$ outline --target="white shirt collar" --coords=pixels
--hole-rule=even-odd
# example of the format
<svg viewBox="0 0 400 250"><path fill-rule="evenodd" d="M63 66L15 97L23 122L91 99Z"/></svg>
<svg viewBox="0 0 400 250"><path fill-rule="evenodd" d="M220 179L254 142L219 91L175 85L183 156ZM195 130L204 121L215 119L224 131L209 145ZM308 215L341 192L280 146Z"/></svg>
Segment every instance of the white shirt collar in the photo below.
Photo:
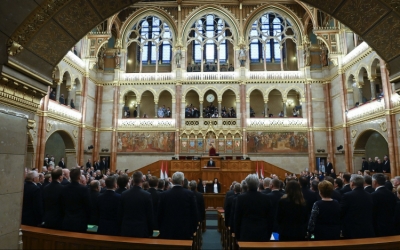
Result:
<svg viewBox="0 0 400 250"><path fill-rule="evenodd" d="M374 190L376 191L381 188L383 187L384 188L386 186L379 186Z"/></svg>

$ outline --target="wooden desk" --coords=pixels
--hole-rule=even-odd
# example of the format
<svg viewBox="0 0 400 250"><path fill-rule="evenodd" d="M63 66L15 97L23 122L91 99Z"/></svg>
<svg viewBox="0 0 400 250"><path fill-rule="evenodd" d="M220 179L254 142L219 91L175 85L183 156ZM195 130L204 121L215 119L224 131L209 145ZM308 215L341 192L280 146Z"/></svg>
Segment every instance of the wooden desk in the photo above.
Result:
<svg viewBox="0 0 400 250"><path fill-rule="evenodd" d="M202 168L203 167L207 167L207 164L210 159L211 157L215 163L215 167L217 168L221 168L221 161L223 158L224 157L216 156L204 156L200 158Z"/></svg>

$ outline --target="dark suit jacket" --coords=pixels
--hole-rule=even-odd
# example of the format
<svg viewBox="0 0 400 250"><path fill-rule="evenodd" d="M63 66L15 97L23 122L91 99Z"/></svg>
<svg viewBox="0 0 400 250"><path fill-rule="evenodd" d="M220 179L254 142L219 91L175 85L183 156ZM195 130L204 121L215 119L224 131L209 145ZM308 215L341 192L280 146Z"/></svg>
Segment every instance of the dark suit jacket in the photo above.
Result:
<svg viewBox="0 0 400 250"><path fill-rule="evenodd" d="M43 219L44 223L44 227L52 229L56 229L61 230L61 227L63 219L63 215L61 195L65 186L61 185L58 181L53 181L43 189L44 211L44 215Z"/></svg>
<svg viewBox="0 0 400 250"><path fill-rule="evenodd" d="M100 167L99 163L95 162L93 166L94 166L94 171L100 170Z"/></svg>
<svg viewBox="0 0 400 250"><path fill-rule="evenodd" d="M115 190L116 193L121 194L125 191L129 189L126 188L119 188Z"/></svg>
<svg viewBox="0 0 400 250"><path fill-rule="evenodd" d="M197 229L198 220L196 200L193 192L183 188L182 186L175 186L171 189L164 192L160 195L158 222L160 233L160 238L167 239L180 239L182 240L191 239L194 233Z"/></svg>
<svg viewBox="0 0 400 250"><path fill-rule="evenodd" d="M149 192L151 194L153 207L153 229L158 230L157 219L158 211L159 197L160 193L154 188L150 188L146 191Z"/></svg>
<svg viewBox="0 0 400 250"><path fill-rule="evenodd" d="M365 170L369 170L369 165L367 161L363 161L362 163L362 167L361 171L364 172Z"/></svg>
<svg viewBox="0 0 400 250"><path fill-rule="evenodd" d="M98 196L97 200L98 218L98 229L97 233L105 235L115 235L115 236L119 235L120 228L118 224L118 212L120 204L121 199L121 195L112 190L107 190L106 192Z"/></svg>
<svg viewBox="0 0 400 250"><path fill-rule="evenodd" d="M392 192L393 188L393 183L392 185L391 181L386 181L384 186L391 192Z"/></svg>
<svg viewBox="0 0 400 250"><path fill-rule="evenodd" d="M207 188L208 187L201 185L200 191L198 192L203 193L207 193Z"/></svg>
<svg viewBox="0 0 400 250"><path fill-rule="evenodd" d="M306 187L302 187L301 191L302 191L303 196L306 202L307 212L308 220L310 217L312 208L314 204L318 199L318 198L317 194Z"/></svg>
<svg viewBox="0 0 400 250"><path fill-rule="evenodd" d="M62 229L67 231L82 232L86 232L89 219L90 211L90 207L89 192L87 188L81 185L77 182L74 181L64 187L61 197L63 204L64 213L64 217L62 225Z"/></svg>
<svg viewBox="0 0 400 250"><path fill-rule="evenodd" d="M91 163L87 162L86 165L86 169L90 169L92 165Z"/></svg>
<svg viewBox="0 0 400 250"><path fill-rule="evenodd" d="M278 229L277 224L276 217L277 213L278 203L281 198L284 194L282 192L278 191L272 191L271 189L271 193L267 194L267 196L269 196L271 204L271 213L274 219L273 229L272 227L273 232L277 232Z"/></svg>
<svg viewBox="0 0 400 250"><path fill-rule="evenodd" d="M375 164L375 172L380 173L382 173L383 164L381 163L375 162L374 166Z"/></svg>
<svg viewBox="0 0 400 250"><path fill-rule="evenodd" d="M265 188L265 189L261 191L261 193L266 194L267 194L271 193L271 189L269 188Z"/></svg>
<svg viewBox="0 0 400 250"><path fill-rule="evenodd" d="M119 223L121 226L121 235L124 236L146 238L151 237L153 233L153 207L151 194L138 186L134 186L122 194L121 199L121 205L119 211Z"/></svg>
<svg viewBox="0 0 400 250"><path fill-rule="evenodd" d="M296 204L292 202L287 198L279 199L278 203L277 214L276 218L278 226L279 240L286 241L292 240L299 241L304 240L306 235L308 219L308 215L307 206L305 205Z"/></svg>
<svg viewBox="0 0 400 250"><path fill-rule="evenodd" d="M100 164L98 170L106 170L108 166L107 167L107 162L105 161L100 161Z"/></svg>
<svg viewBox="0 0 400 250"><path fill-rule="evenodd" d="M333 167L332 163L328 163L325 168L325 172L329 174L330 174L332 169L333 169Z"/></svg>
<svg viewBox="0 0 400 250"><path fill-rule="evenodd" d="M265 241L269 241L271 236L273 223L271 212L271 206L270 197L255 190L250 190L245 193L238 196L237 199L235 213L234 217L235 223L235 235L239 241L254 241L258 242Z"/></svg>
<svg viewBox="0 0 400 250"><path fill-rule="evenodd" d="M331 198L339 202L340 204L342 196L340 192L337 190L333 190L332 195L331 193Z"/></svg>
<svg viewBox="0 0 400 250"><path fill-rule="evenodd" d="M218 193L221 193L221 185L218 181L217 186ZM214 194L214 182L212 185L212 191Z"/></svg>
<svg viewBox="0 0 400 250"><path fill-rule="evenodd" d="M374 192L376 190L371 186L367 186L363 188L365 189L364 190L369 193L370 193L370 194Z"/></svg>
<svg viewBox="0 0 400 250"><path fill-rule="evenodd" d="M395 231L394 226L396 203L397 203L395 195L384 186L377 189L371 194L373 203L373 223L376 237L389 236L394 235Z"/></svg>
<svg viewBox="0 0 400 250"><path fill-rule="evenodd" d="M198 214L198 221L201 222L205 219L205 207L204 198L202 194L198 192L193 191L194 195L195 195Z"/></svg>
<svg viewBox="0 0 400 250"><path fill-rule="evenodd" d="M58 166L62 168L66 168L65 162L59 161Z"/></svg>
<svg viewBox="0 0 400 250"><path fill-rule="evenodd" d="M71 183L64 177L61 183L63 185L67 185Z"/></svg>
<svg viewBox="0 0 400 250"><path fill-rule="evenodd" d="M385 173L390 173L390 162L388 159L386 162L385 160L382 164L382 172L385 171Z"/></svg>
<svg viewBox="0 0 400 250"><path fill-rule="evenodd" d="M369 171L373 172L376 171L375 166L375 162L371 161L372 162L368 162L368 167Z"/></svg>
<svg viewBox="0 0 400 250"><path fill-rule="evenodd" d="M215 161L208 161L207 163L207 167L215 167L216 165L215 166Z"/></svg>
<svg viewBox="0 0 400 250"><path fill-rule="evenodd" d="M26 181L24 185L23 202L22 213L22 217L21 224L31 226L37 226L42 223L43 209L43 202L42 198L41 189L34 183L30 181Z"/></svg>
<svg viewBox="0 0 400 250"><path fill-rule="evenodd" d="M89 191L90 209L90 215L89 219L88 224L94 225L98 225L98 206L97 201L100 194L100 192L99 192L91 190Z"/></svg>
<svg viewBox="0 0 400 250"><path fill-rule="evenodd" d="M227 227L231 227L231 221L234 221L231 218L231 217L233 210L232 208L234 199L236 199L239 194L233 194L225 199L224 211L225 217L225 224Z"/></svg>
<svg viewBox="0 0 400 250"><path fill-rule="evenodd" d="M372 195L363 190L363 186L358 188L356 188L350 192L343 194L341 202L341 210L342 228L342 232L343 236L347 239L362 238L374 237L375 236L373 228L373 224L371 219L373 215L373 208Z"/></svg>
<svg viewBox="0 0 400 250"><path fill-rule="evenodd" d="M351 186L350 188L350 184L346 184L348 185L344 185L342 189L340 191L341 194L343 195L348 192L352 191Z"/></svg>

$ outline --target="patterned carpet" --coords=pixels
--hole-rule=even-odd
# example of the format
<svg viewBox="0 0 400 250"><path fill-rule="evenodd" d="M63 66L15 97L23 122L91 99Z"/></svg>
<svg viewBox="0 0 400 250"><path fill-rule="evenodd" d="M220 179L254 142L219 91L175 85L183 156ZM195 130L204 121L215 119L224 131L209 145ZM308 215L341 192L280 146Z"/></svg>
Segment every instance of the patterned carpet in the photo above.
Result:
<svg viewBox="0 0 400 250"><path fill-rule="evenodd" d="M202 249L205 250L217 250L221 249L222 250L222 245L220 239L220 233L218 233L217 228L218 223L217 221L218 217L218 213L215 211L206 211L206 232L203 233L203 244Z"/></svg>

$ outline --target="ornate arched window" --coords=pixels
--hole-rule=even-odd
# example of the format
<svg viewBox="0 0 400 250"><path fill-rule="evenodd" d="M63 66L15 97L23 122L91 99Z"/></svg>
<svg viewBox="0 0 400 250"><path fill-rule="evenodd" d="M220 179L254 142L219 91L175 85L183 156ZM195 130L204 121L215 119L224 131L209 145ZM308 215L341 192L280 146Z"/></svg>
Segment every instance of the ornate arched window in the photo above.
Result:
<svg viewBox="0 0 400 250"><path fill-rule="evenodd" d="M267 62L280 62L284 57L285 59L286 51L285 41L289 38L296 41L296 35L294 31L292 26L288 20L277 13L271 12L267 12L262 15L254 21L250 30L249 36L250 46L250 61L254 63L257 62L261 62L264 60Z"/></svg>
<svg viewBox="0 0 400 250"><path fill-rule="evenodd" d="M170 28L168 24L159 18L155 16L146 16L140 20L133 26L130 35L129 33L128 44L135 42L137 43L137 51L142 50L142 53L137 53L137 60L142 62L142 64L158 64L156 63L168 64L171 62L172 48L171 46L172 42L172 36Z"/></svg>
<svg viewBox="0 0 400 250"><path fill-rule="evenodd" d="M201 63L202 61L208 63L216 63L218 59L220 63L226 63L228 56L228 50L227 41L232 41L232 34L230 29L226 22L221 18L214 14L208 14L201 17L195 22L190 30L187 44L190 44L192 41L193 51L192 58L195 63ZM217 52L219 47L219 53Z"/></svg>

